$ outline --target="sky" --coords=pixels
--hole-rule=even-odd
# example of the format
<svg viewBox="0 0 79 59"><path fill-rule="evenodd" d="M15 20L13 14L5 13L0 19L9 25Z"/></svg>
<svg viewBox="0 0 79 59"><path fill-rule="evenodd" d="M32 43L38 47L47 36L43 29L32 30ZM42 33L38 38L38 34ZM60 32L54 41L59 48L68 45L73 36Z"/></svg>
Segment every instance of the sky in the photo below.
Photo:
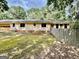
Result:
<svg viewBox="0 0 79 59"><path fill-rule="evenodd" d="M36 8L40 8L46 6L47 2L47 0L7 0L8 4L9 7L14 6L20 6L24 8L25 9Z"/></svg>

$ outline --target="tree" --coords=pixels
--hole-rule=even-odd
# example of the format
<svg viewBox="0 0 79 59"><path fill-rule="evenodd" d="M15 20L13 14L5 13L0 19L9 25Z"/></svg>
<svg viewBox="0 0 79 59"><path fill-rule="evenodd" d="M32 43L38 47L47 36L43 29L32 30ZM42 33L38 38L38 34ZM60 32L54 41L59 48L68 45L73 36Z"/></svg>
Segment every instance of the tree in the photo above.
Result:
<svg viewBox="0 0 79 59"><path fill-rule="evenodd" d="M73 6L73 2L74 3L77 1L75 0L48 0L48 4L47 2L48 7L51 7L47 10L51 10L51 14L52 13L51 15L59 15L58 17L54 16L54 18L59 19L65 19L66 20L74 18L73 16L76 14L76 10L77 8ZM55 14L54 12L57 10L57 12ZM52 7L53 5L53 9ZM68 6L69 6L69 7L68 8Z"/></svg>
<svg viewBox="0 0 79 59"><path fill-rule="evenodd" d="M53 3L54 3L54 7L59 10L63 10L65 7L73 2L73 0L48 0L47 6L48 4L48 6L52 4Z"/></svg>
<svg viewBox="0 0 79 59"><path fill-rule="evenodd" d="M24 9L22 7L18 6L14 6L10 8L9 11L13 16L14 18L19 19L25 19L26 15L26 13Z"/></svg>
<svg viewBox="0 0 79 59"><path fill-rule="evenodd" d="M43 10L39 9L31 8L33 9L28 10L27 13L27 18L34 19L39 19L43 17Z"/></svg>
<svg viewBox="0 0 79 59"><path fill-rule="evenodd" d="M9 8L7 4L7 1L5 0L0 0L0 9L3 13L4 10L8 10Z"/></svg>

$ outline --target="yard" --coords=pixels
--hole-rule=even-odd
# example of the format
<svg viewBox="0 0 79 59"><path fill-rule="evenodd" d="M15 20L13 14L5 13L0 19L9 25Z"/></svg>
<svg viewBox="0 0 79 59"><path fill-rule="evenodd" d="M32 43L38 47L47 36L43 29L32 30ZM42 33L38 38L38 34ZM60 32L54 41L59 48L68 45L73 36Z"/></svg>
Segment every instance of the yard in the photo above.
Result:
<svg viewBox="0 0 79 59"><path fill-rule="evenodd" d="M39 35L35 34L36 35L32 34L20 33L14 33L16 32L12 33L14 32L11 33L7 32L9 33L5 33L1 32L0 35L0 53L3 54L3 53L6 54L15 59L21 57L21 56L26 54L30 55L31 54L38 53L42 50L46 48L52 44L53 44L53 43L55 39L52 35L46 34L40 34L42 35L37 34ZM20 54L22 55L19 55ZM15 58L15 56L16 56L16 57ZM18 56L20 57L17 57Z"/></svg>

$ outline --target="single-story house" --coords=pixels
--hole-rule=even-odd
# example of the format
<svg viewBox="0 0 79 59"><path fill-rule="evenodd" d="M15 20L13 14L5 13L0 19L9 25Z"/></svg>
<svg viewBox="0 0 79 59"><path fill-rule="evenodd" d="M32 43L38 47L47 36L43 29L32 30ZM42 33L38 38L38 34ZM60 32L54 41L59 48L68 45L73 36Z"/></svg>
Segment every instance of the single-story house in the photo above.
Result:
<svg viewBox="0 0 79 59"><path fill-rule="evenodd" d="M68 29L69 27L69 22L67 21L58 21L44 20L0 20L0 31L14 31L12 30L17 31L50 31L52 27L54 30L54 28L57 29Z"/></svg>

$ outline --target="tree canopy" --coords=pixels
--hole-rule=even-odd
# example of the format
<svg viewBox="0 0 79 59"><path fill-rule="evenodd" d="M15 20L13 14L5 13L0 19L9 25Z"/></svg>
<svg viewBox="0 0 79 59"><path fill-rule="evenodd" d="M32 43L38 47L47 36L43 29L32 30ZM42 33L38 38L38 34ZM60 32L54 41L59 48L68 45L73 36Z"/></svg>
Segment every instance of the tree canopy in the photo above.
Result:
<svg viewBox="0 0 79 59"><path fill-rule="evenodd" d="M9 11L13 16L14 18L19 19L25 19L26 15L26 13L24 9L22 7L18 6L16 7L14 6L10 8Z"/></svg>
<svg viewBox="0 0 79 59"><path fill-rule="evenodd" d="M7 1L5 0L0 0L0 9L3 13L4 10L8 10L9 8L7 4Z"/></svg>
<svg viewBox="0 0 79 59"><path fill-rule="evenodd" d="M48 6L52 4L53 3L54 3L54 7L57 9L61 10L65 8L65 7L73 2L73 0L48 0L47 6L48 4Z"/></svg>

